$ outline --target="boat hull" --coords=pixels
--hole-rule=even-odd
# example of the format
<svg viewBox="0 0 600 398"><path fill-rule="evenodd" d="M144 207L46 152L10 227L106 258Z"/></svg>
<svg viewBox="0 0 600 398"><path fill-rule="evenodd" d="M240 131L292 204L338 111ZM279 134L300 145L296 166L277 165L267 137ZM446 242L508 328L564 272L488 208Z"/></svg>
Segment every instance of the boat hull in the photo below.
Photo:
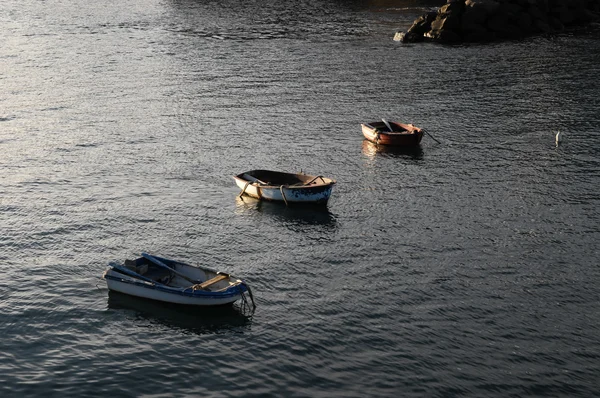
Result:
<svg viewBox="0 0 600 398"><path fill-rule="evenodd" d="M242 191L241 193L258 199L270 201L280 201L288 203L301 204L326 204L330 198L335 181L328 178L317 176L311 176L302 174L280 173L281 179L279 184L252 180L252 174L260 175L261 170L254 170L234 176L237 185ZM290 176L290 182L295 181L293 178L306 181L306 185L299 185L286 183L285 177Z"/></svg>
<svg viewBox="0 0 600 398"><path fill-rule="evenodd" d="M378 145L401 146L416 146L420 144L424 134L424 130L413 125L396 122L391 122L390 124L394 130L390 132L382 122L374 122L376 123L361 124L363 136L368 140Z"/></svg>
<svg viewBox="0 0 600 398"><path fill-rule="evenodd" d="M141 257L133 261L127 260L122 264L114 262L109 263L108 267L102 275L106 282L109 290L137 297L175 304L206 307L227 305L239 300L246 302L245 292L248 294L254 305L251 290L245 282L229 274L213 270L207 267L189 265L185 263L143 253Z"/></svg>
<svg viewBox="0 0 600 398"><path fill-rule="evenodd" d="M107 283L108 289L114 291L133 296L175 304L198 306L215 306L231 304L242 298L243 290L240 288L238 292L229 292L225 294L202 294L203 292L194 291L191 289L183 290L137 280L107 270L103 276Z"/></svg>

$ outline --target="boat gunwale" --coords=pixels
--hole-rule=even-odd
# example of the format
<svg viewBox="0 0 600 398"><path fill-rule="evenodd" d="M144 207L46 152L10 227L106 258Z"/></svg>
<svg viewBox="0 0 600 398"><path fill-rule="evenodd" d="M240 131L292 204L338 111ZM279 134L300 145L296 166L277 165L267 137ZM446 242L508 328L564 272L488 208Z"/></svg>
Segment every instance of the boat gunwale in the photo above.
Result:
<svg viewBox="0 0 600 398"><path fill-rule="evenodd" d="M206 271L217 274L221 271L218 271L209 267L189 264L181 261L173 260L158 256L154 255L151 256L154 257L154 258L167 264L180 265L201 270L206 272ZM230 274L228 274L230 278L234 278L238 280L240 279Z"/></svg>
<svg viewBox="0 0 600 398"><path fill-rule="evenodd" d="M158 282L154 283L148 282L122 274L113 268L111 268L102 275L104 279L133 285L144 288L187 297L198 298L228 298L240 295L245 292L247 288L244 281L238 279L233 285L231 285L220 291L194 290L191 286L186 288L176 288L165 285ZM112 271L120 275L124 275L122 277L108 274L108 271Z"/></svg>
<svg viewBox="0 0 600 398"><path fill-rule="evenodd" d="M361 126L365 127L369 130L374 134L387 135L391 136L402 135L415 135L423 132L423 129L414 125L397 122L388 122L393 125L394 125L403 129L403 131L391 131L379 130L379 128L369 123L361 123Z"/></svg>
<svg viewBox="0 0 600 398"><path fill-rule="evenodd" d="M281 187L288 189L299 190L322 188L326 188L335 185L337 181L330 178L318 175L311 175L300 173L290 173L259 169L254 170L246 171L233 176L233 178L242 182L259 188L278 189ZM258 181L254 181L244 178L244 175L254 177L251 173L256 172L266 172L285 175L294 176L302 175L315 181L308 185L306 184L299 185L291 184L279 184L275 185L270 183L262 183ZM319 183L317 180L318 178L322 179Z"/></svg>
<svg viewBox="0 0 600 398"><path fill-rule="evenodd" d="M386 124L383 122L377 122L361 123L362 133L365 139L377 145L404 147L415 147L419 145L424 135L425 131L423 128L409 124L398 122L389 122ZM391 125L393 129L402 129L399 131L389 131L387 124Z"/></svg>

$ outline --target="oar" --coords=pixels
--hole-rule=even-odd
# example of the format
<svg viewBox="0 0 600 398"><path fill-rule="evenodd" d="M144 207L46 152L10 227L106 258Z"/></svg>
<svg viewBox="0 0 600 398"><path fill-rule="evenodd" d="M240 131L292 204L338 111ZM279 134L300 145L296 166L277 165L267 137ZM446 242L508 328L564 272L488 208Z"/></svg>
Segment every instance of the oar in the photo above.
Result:
<svg viewBox="0 0 600 398"><path fill-rule="evenodd" d="M156 281L141 275L127 268L114 263L110 263L110 266L117 271L123 274L154 284L162 285L162 284Z"/></svg>
<svg viewBox="0 0 600 398"><path fill-rule="evenodd" d="M242 198L242 197L246 191L247 187L252 183L256 183L259 185L267 185L269 184L257 178L246 173L242 174L241 179L247 180L242 190L238 196L238 197Z"/></svg>
<svg viewBox="0 0 600 398"><path fill-rule="evenodd" d="M261 180L257 178L246 173L245 172L242 176L242 178L247 180L248 181L252 182L256 182L260 184L261 185L268 185L268 183Z"/></svg>
<svg viewBox="0 0 600 398"><path fill-rule="evenodd" d="M386 125L390 132L393 132L393 130L389 123L384 119L382 119L383 123Z"/></svg>
<svg viewBox="0 0 600 398"><path fill-rule="evenodd" d="M198 281L194 280L170 267L161 261L154 257L146 253L142 253L142 256L155 264L167 269L186 280L194 284L201 283L201 281Z"/></svg>
<svg viewBox="0 0 600 398"><path fill-rule="evenodd" d="M434 140L439 143L441 144L441 142L431 135L428 131L423 129L424 132Z"/></svg>

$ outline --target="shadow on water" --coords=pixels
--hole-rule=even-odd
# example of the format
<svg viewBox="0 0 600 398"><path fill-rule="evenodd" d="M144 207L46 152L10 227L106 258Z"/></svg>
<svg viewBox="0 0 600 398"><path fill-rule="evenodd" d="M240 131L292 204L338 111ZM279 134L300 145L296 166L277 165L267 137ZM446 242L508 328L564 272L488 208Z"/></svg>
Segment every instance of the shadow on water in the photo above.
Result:
<svg viewBox="0 0 600 398"><path fill-rule="evenodd" d="M158 322L169 327L173 327L200 334L215 333L226 331L241 331L250 326L251 318L248 311L245 311L237 305L202 308L191 306L184 306L131 296L117 292L109 291L108 298L108 308L114 310L132 310L140 317L147 320Z"/></svg>
<svg viewBox="0 0 600 398"><path fill-rule="evenodd" d="M368 157L382 156L386 157L403 158L409 158L415 160L422 160L423 158L424 152L420 144L415 147L404 147L381 145L375 144L365 139L362 144L362 153Z"/></svg>
<svg viewBox="0 0 600 398"><path fill-rule="evenodd" d="M251 213L254 215L258 214L265 215L274 220L283 222L287 224L306 226L324 226L336 228L337 223L335 215L328 210L327 206L323 205L306 205L308 204L286 206L284 203L259 200L248 196L238 197L236 199L236 213L241 214L247 214Z"/></svg>

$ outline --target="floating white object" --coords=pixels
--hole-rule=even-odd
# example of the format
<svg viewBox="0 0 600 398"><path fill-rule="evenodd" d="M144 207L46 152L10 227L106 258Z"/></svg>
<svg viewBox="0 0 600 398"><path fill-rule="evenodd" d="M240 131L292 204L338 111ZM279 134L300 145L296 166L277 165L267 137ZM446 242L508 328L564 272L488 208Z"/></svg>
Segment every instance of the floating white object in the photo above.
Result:
<svg viewBox="0 0 600 398"><path fill-rule="evenodd" d="M563 137L560 131L558 131L555 137L555 141L556 147L558 147L560 142L562 142L563 138Z"/></svg>

